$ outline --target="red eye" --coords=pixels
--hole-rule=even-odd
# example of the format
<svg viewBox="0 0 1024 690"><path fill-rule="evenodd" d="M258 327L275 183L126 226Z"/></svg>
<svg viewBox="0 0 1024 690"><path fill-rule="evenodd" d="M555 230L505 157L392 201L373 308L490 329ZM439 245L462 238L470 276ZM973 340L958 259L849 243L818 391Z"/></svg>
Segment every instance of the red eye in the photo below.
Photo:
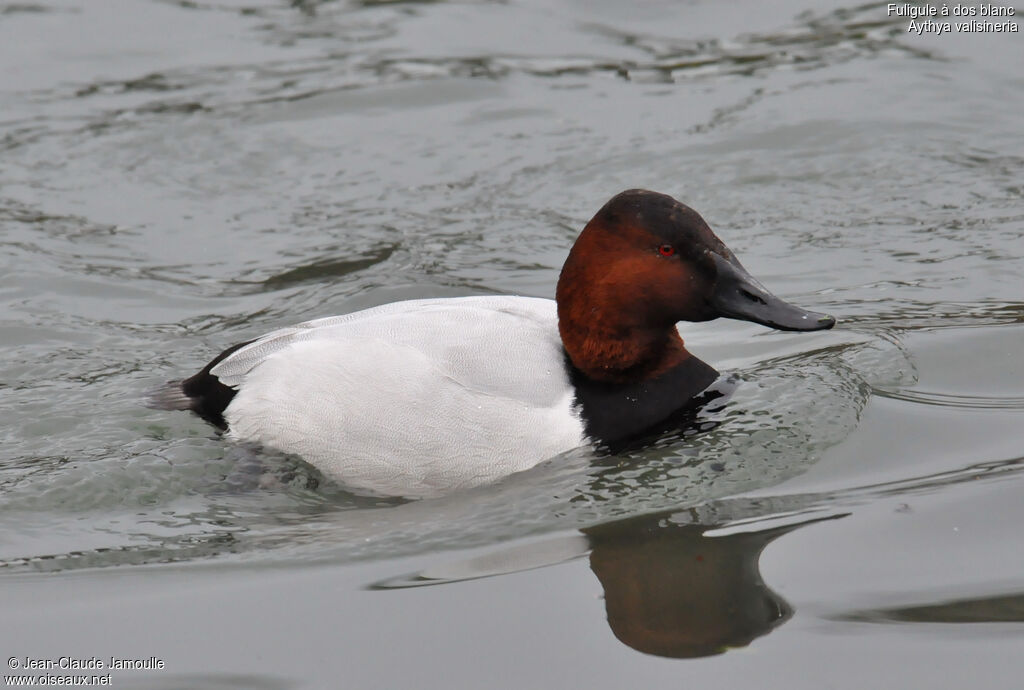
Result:
<svg viewBox="0 0 1024 690"><path fill-rule="evenodd" d="M675 253L675 249L672 245L668 244L663 244L657 249L662 256L669 257L673 256Z"/></svg>

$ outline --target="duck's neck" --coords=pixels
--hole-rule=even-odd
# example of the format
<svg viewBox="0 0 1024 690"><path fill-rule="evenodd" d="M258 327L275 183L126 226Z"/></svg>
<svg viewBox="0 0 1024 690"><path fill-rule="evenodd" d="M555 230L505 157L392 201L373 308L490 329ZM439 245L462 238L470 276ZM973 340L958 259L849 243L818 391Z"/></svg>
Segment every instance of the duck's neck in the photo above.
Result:
<svg viewBox="0 0 1024 690"><path fill-rule="evenodd" d="M680 365L691 357L673 323L646 312L642 303L638 306L622 288L607 280L596 280L585 274L589 268L585 262L574 261L577 245L563 268L556 291L559 330L563 345L573 366L592 380L610 383L624 383L653 378Z"/></svg>
<svg viewBox="0 0 1024 690"><path fill-rule="evenodd" d="M708 389L720 376L716 370L686 351L677 335L678 349L673 347L671 353L659 359L655 368L646 370L643 376L627 376L628 371L619 371L615 378L596 378L578 367L566 351L569 379L575 391L575 398L587 436L614 449L619 444L649 433L657 427L684 414L691 414L705 402L721 395Z"/></svg>
<svg viewBox="0 0 1024 690"><path fill-rule="evenodd" d="M576 369L593 380L608 383L626 383L652 379L682 364L692 357L673 325L667 329L642 328L625 324L612 325L602 321L598 312L591 312L591 320L580 319L572 310L564 310L559 302L559 330L565 350Z"/></svg>

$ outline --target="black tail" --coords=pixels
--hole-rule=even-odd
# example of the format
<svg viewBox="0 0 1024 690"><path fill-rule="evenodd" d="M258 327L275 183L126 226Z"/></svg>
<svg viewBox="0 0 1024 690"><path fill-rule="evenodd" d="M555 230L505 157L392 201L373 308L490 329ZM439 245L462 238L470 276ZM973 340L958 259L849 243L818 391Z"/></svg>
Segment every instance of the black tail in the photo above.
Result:
<svg viewBox="0 0 1024 690"><path fill-rule="evenodd" d="M224 384L210 372L218 363L239 349L254 341L248 341L229 348L210 361L202 370L193 376L182 381L172 381L151 394L148 403L151 408L171 410L190 410L206 421L223 430L227 430L227 424L223 416L224 411L236 394L236 390Z"/></svg>

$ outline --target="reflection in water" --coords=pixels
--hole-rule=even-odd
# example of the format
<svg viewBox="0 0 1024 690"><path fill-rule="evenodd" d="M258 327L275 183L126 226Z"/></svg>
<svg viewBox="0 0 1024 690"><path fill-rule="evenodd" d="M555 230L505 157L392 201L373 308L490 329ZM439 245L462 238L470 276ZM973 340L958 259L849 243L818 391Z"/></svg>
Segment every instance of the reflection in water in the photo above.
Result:
<svg viewBox="0 0 1024 690"><path fill-rule="evenodd" d="M265 290L273 290L291 287L301 284L310 283L326 279L336 278L361 271L386 261L397 250L397 245L392 244L375 248L363 256L356 258L347 257L343 259L318 259L301 266L292 268L264 280L260 285Z"/></svg>
<svg viewBox="0 0 1024 690"><path fill-rule="evenodd" d="M858 611L835 617L839 620L867 622L961 623L1024 623L1024 592L962 599L910 606Z"/></svg>
<svg viewBox="0 0 1024 690"><path fill-rule="evenodd" d="M614 635L627 646L648 654L674 658L692 658L720 654L731 648L745 646L789 619L793 609L761 580L758 564L761 552L771 541L802 526L846 515L820 517L757 531L707 535L723 525L695 524L693 512L665 512L615 521L582 530L585 539L571 536L513 547L372 584L370 589L391 589L450 583L521 571L561 563L590 551L590 567L603 586L608 621Z"/></svg>
<svg viewBox="0 0 1024 690"><path fill-rule="evenodd" d="M790 618L792 607L762 581L758 566L760 554L769 542L803 525L829 518L821 518L754 532L743 532L719 536L707 536L712 526L674 522L672 515L663 514L634 518L586 529L592 548L589 565L604 587L608 622L615 636L628 646L645 653L674 658L700 657L724 653L728 648L745 646Z"/></svg>

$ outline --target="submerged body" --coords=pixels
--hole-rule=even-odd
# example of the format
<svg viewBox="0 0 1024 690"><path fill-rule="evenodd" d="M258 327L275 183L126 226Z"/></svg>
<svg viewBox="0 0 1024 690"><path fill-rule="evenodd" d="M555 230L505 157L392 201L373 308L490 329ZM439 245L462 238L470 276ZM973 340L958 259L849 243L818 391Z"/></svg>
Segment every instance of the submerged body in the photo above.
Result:
<svg viewBox="0 0 1024 690"><path fill-rule="evenodd" d="M559 280L556 300L506 296L413 300L318 320L277 331L225 351L193 377L172 385L158 397L160 407L191 410L225 430L231 439L254 442L298 455L350 487L391 495L426 496L490 482L588 442L616 443L643 433L684 409L718 377L715 370L686 351L675 325L680 320L703 321L727 315L787 330L830 329L835 319L796 308L771 295L747 273L696 212L665 195L633 189L614 197L588 224L572 248Z"/></svg>

